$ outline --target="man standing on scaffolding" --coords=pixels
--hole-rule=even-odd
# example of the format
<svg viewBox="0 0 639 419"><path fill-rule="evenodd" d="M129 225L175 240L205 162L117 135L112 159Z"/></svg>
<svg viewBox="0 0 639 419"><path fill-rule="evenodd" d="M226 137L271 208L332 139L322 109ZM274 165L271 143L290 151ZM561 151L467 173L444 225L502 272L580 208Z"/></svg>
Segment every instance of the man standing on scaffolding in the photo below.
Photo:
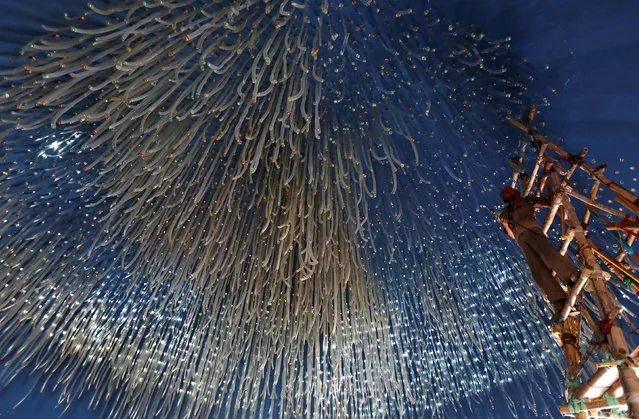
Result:
<svg viewBox="0 0 639 419"><path fill-rule="evenodd" d="M553 306L555 313L560 313L566 302L568 296L566 292L552 274L553 270L566 284L573 285L579 278L580 272L571 262L554 247L539 225L535 216L535 203L527 198L522 198L520 191L507 185L501 192L501 199L508 204L499 217L501 223L508 236L515 240L525 255L534 280L541 289L543 293Z"/></svg>

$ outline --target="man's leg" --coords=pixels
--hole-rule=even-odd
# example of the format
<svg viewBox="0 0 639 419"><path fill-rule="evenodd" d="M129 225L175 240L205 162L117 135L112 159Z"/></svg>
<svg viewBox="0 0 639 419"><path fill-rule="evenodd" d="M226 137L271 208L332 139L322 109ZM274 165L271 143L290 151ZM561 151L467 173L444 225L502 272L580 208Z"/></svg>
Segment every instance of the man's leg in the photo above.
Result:
<svg viewBox="0 0 639 419"><path fill-rule="evenodd" d="M534 280L551 303L553 304L560 300L564 301L568 296L557 280L553 277L551 272L537 253L526 240L522 240L520 236L519 244L526 258Z"/></svg>
<svg viewBox="0 0 639 419"><path fill-rule="evenodd" d="M577 272L578 272L578 268L571 263L566 256L562 255L557 248L555 248L547 237L537 234L531 233L526 235L526 242L539 256L546 267L550 270L554 270L560 278L567 282L571 280L571 276Z"/></svg>

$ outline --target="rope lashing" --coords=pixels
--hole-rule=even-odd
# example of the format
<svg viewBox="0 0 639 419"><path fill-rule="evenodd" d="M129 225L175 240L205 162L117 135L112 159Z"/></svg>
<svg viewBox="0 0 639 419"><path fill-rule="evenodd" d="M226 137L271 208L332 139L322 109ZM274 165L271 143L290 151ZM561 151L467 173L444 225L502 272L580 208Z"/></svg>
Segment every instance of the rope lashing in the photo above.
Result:
<svg viewBox="0 0 639 419"><path fill-rule="evenodd" d="M625 276L624 274L623 282L626 286L631 287L634 283L631 277L626 274Z"/></svg>
<svg viewBox="0 0 639 419"><path fill-rule="evenodd" d="M619 400L615 397L611 395L609 395L606 391L603 395L603 397L606 401L608 404L608 406L619 406L620 404Z"/></svg>
<svg viewBox="0 0 639 419"><path fill-rule="evenodd" d="M609 335L613 325L614 321L615 320L610 318L606 318L596 323L598 324L597 325L605 337Z"/></svg>
<svg viewBox="0 0 639 419"><path fill-rule="evenodd" d="M585 402L585 399L571 399L569 403L568 402L569 412L572 413L579 413L584 411L588 411L588 408Z"/></svg>
<svg viewBox="0 0 639 419"><path fill-rule="evenodd" d="M582 385L582 381L580 377L575 378L577 379L571 380L566 380L566 382L565 386L568 388L576 388L581 386Z"/></svg>
<svg viewBox="0 0 639 419"><path fill-rule="evenodd" d="M583 162L583 158L577 155L569 154L568 154L558 159L561 161L565 161L568 163L572 165L576 165L580 166Z"/></svg>
<svg viewBox="0 0 639 419"><path fill-rule="evenodd" d="M626 232L629 236L632 236L636 238L639 237L637 233L630 230L627 226L630 221L630 217L627 213L624 218L619 224L618 228L619 230L617 231L622 231ZM625 242L621 242L624 247L624 248L629 255L633 254L633 251ZM621 236L620 239L621 241Z"/></svg>
<svg viewBox="0 0 639 419"><path fill-rule="evenodd" d="M628 244L624 242L623 244L622 242L622 246L627 254L630 255L634 254L634 250Z"/></svg>
<svg viewBox="0 0 639 419"><path fill-rule="evenodd" d="M630 236L639 237L636 233L627 228L626 225L631 221L630 217L627 213L623 220L619 223L618 230L616 235L609 231L609 234L613 237L618 241L620 245L625 251L629 255L633 255L634 251L621 237L619 231L624 231ZM607 227L605 220L601 216L594 208L590 208L591 213L594 214L596 219L601 223L603 227Z"/></svg>
<svg viewBox="0 0 639 419"><path fill-rule="evenodd" d="M635 282L628 274L624 274L624 279L623 277L622 281L626 286L632 290L632 288L635 283ZM636 294L635 295L639 296L639 291L638 291L634 293Z"/></svg>

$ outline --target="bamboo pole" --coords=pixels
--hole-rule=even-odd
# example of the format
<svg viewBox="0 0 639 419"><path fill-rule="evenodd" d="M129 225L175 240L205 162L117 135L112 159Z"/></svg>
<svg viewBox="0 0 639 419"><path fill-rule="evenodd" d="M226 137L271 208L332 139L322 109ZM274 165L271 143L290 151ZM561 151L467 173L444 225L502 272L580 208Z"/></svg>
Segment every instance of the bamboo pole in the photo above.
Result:
<svg viewBox="0 0 639 419"><path fill-rule="evenodd" d="M616 419L621 419L626 417L625 413L621 413L621 417L619 414L611 412L597 411L593 411L588 413L589 417L593 419L598 419L602 418L603 419L607 418Z"/></svg>
<svg viewBox="0 0 639 419"><path fill-rule="evenodd" d="M581 353L579 349L580 337L581 319L578 315L574 317L570 317L563 322L561 335L562 347L566 361L567 372L566 376L575 379L579 375L581 368ZM586 419L585 415L577 416L578 419ZM565 397L569 398L569 393L567 393ZM574 340L574 344L570 342Z"/></svg>
<svg viewBox="0 0 639 419"><path fill-rule="evenodd" d="M567 252L568 248L570 244L574 238L574 231L570 228L568 232L563 238L563 242L562 247L560 251L561 255L565 255Z"/></svg>
<svg viewBox="0 0 639 419"><path fill-rule="evenodd" d="M624 391L624 396L627 401L630 411L630 417L633 419L639 418L639 411L637 408L639 405L639 379L635 370L635 368L633 368L634 360L629 358L620 365L618 367L620 381Z"/></svg>
<svg viewBox="0 0 639 419"><path fill-rule="evenodd" d="M639 214L639 202L633 202L628 199L625 197L619 194L617 194L614 198L615 201L621 204L636 214Z"/></svg>
<svg viewBox="0 0 639 419"><path fill-rule="evenodd" d="M543 225L542 228L543 233L546 235L552 223L565 194L565 192L562 188L555 193L551 202L551 206Z"/></svg>
<svg viewBox="0 0 639 419"><path fill-rule="evenodd" d="M619 252L615 259L618 262L622 262L624 258L628 253L624 247L622 247ZM628 247L632 246L637 236L633 235L628 235L628 237L626 243Z"/></svg>
<svg viewBox="0 0 639 419"><path fill-rule="evenodd" d="M617 217L625 218L626 214L620 211L616 210L604 205L584 196L573 190L569 191L569 195L590 206L590 207L599 209Z"/></svg>
<svg viewBox="0 0 639 419"><path fill-rule="evenodd" d="M574 406L571 413L571 407L567 404L560 406L560 412L564 415L572 415L573 413L586 412L593 410L598 410L611 408L616 407L624 407L626 404L626 397L622 397L618 399L619 403L618 405L610 405L607 399L602 398L593 400L592 401L584 402L583 406Z"/></svg>
<svg viewBox="0 0 639 419"><path fill-rule="evenodd" d="M618 230L629 229L627 230L635 231L639 230L639 221L635 221L631 222L622 222L610 223L606 224L607 231L608 230L614 230L612 231ZM632 234L631 237L633 237Z"/></svg>
<svg viewBox="0 0 639 419"><path fill-rule="evenodd" d="M547 143L543 143L541 146L537 156L536 163L534 167L527 185L523 196L527 196L531 191L535 181L539 170L544 161L543 157L547 148Z"/></svg>
<svg viewBox="0 0 639 419"><path fill-rule="evenodd" d="M610 395L615 397L619 397L623 395L623 388L620 382L621 381L616 381L613 385L612 384L606 392Z"/></svg>
<svg viewBox="0 0 639 419"><path fill-rule="evenodd" d="M611 367L615 367L619 364L618 363L617 361L609 361L605 362L600 362L594 363L594 366L597 368Z"/></svg>
<svg viewBox="0 0 639 419"><path fill-rule="evenodd" d="M588 380L588 381L574 391L574 397L577 399L583 399L590 390L596 386L598 382L607 372L607 368L598 368L595 372ZM615 361L614 363L615 367L617 364Z"/></svg>
<svg viewBox="0 0 639 419"><path fill-rule="evenodd" d="M543 194L548 178L548 175L547 175L540 178L539 187L539 195ZM544 172L545 172L549 173L553 168L554 164L552 160L547 160L544 166Z"/></svg>
<svg viewBox="0 0 639 419"><path fill-rule="evenodd" d="M572 163L570 169L565 173L561 182L560 186L553 197L551 207L546 219L542 228L543 233L547 235L547 233L552 223L560 205L561 205L566 195L572 192L572 188L568 184L569 180L578 166L578 163ZM581 150L578 156L579 158L578 162L582 161L588 150L585 148ZM556 177L555 173L552 177ZM546 140L547 146L549 144ZM555 166L559 166L556 163Z"/></svg>
<svg viewBox="0 0 639 419"><path fill-rule="evenodd" d="M589 198L594 201L596 199L601 182L597 179L595 179L595 180L590 193ZM586 229L589 224L590 216L591 214L590 207L586 206L585 212L582 221L582 226Z"/></svg>
<svg viewBox="0 0 639 419"><path fill-rule="evenodd" d="M574 397L577 399L583 399L588 393L592 389L598 386L599 382L604 375L608 374L609 370L610 369L605 367L613 367L618 365L618 361L595 363L595 366L599 367L586 383L574 390ZM622 386L618 379L605 391L617 398L618 393L618 389ZM639 354L639 347L637 347L629 354L629 358L636 358Z"/></svg>
<svg viewBox="0 0 639 419"><path fill-rule="evenodd" d="M576 375L580 369L581 354L579 350L581 321L580 317L571 317L573 318L563 320L561 326L561 346L565 356L569 376ZM562 193L558 193L553 196L554 212L548 223L551 224L558 208L561 204L563 197ZM514 188L521 172L514 168L513 185ZM522 147L522 154L519 160L519 164L523 164L523 153L525 150L525 143ZM586 415L579 414L576 419L586 419ZM534 176L530 178L535 179ZM528 183L530 186L530 179Z"/></svg>
<svg viewBox="0 0 639 419"><path fill-rule="evenodd" d="M619 271L624 275L627 276L631 279L639 286L639 278L633 273L614 259L611 258L602 251L602 250L595 246L593 246L592 250L604 263L609 264ZM620 279L624 279L622 276Z"/></svg>
<svg viewBox="0 0 639 419"><path fill-rule="evenodd" d="M586 267L585 266L582 270L580 277L576 284L574 285L568 298L561 312L560 319L563 322L568 316L568 314L574 305L577 299L586 283L590 278L590 274L594 271Z"/></svg>

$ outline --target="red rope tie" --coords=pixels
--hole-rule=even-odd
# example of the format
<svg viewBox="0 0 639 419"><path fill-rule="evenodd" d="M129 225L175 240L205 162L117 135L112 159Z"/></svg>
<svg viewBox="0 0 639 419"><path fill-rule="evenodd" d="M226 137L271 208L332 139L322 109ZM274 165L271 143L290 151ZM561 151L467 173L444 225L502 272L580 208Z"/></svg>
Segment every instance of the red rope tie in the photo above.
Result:
<svg viewBox="0 0 639 419"><path fill-rule="evenodd" d="M607 318L598 322L597 325L601 331L604 336L608 336L609 335L613 325L614 320L609 318Z"/></svg>
<svg viewBox="0 0 639 419"><path fill-rule="evenodd" d="M637 233L636 233L631 230L627 228L627 225L630 220L630 216L629 214L625 214L624 218L619 224L618 229L623 231L627 233L629 236L633 236L636 238L638 237Z"/></svg>
<svg viewBox="0 0 639 419"><path fill-rule="evenodd" d="M572 165L580 165L582 164L582 160L579 156L568 153L568 154L560 158L560 161L565 161Z"/></svg>

